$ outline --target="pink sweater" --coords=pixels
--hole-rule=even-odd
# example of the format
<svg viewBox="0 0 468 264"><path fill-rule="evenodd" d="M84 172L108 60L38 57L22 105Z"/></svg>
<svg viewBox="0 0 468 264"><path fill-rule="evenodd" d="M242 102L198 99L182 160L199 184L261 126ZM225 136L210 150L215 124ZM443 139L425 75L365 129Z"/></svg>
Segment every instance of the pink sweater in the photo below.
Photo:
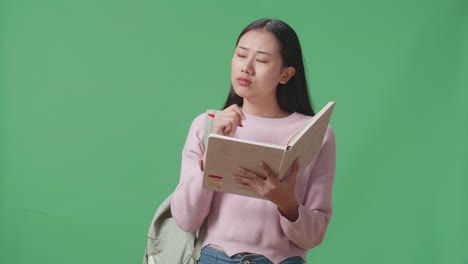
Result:
<svg viewBox="0 0 468 264"><path fill-rule="evenodd" d="M204 219L208 216L208 227L203 245L213 244L221 246L229 256L242 252L250 252L263 255L275 263L279 263L286 258L294 256L300 256L305 260L308 250L320 244L324 237L332 212L331 200L332 194L332 188L335 172L335 137L332 127L328 127L320 154L316 160L310 164L301 164L301 174L297 175L296 186L296 194L299 204L299 218L293 223L281 215L275 204L265 200L205 190L201 187L203 173L199 166L199 161L202 157L204 152L203 138L205 113L195 118L192 124L182 154L182 160L180 181L174 193L171 208L174 217L179 227L188 232L194 232L199 229ZM243 127L237 127L236 137L244 139L284 145L293 132L310 117L297 113L284 118L263 118L246 114L246 118L243 122Z"/></svg>

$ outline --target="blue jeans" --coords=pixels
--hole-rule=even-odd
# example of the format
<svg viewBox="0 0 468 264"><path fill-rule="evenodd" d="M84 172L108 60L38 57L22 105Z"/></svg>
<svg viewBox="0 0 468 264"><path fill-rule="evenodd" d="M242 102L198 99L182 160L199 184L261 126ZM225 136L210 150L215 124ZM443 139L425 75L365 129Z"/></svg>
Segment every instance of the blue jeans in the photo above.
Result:
<svg viewBox="0 0 468 264"><path fill-rule="evenodd" d="M253 254L243 255L237 254L231 257L227 256L225 252L209 246L205 246L202 250L198 264L272 264L272 262L265 257L261 255L257 254ZM297 256L288 258L280 263L285 264L304 264L305 262L301 257Z"/></svg>

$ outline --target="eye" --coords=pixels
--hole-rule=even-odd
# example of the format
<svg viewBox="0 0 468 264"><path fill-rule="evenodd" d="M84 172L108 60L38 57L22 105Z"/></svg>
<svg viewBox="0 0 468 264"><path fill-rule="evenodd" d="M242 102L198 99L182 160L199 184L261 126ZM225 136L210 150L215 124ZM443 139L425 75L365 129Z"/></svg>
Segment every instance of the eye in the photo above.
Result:
<svg viewBox="0 0 468 264"><path fill-rule="evenodd" d="M244 54L242 53L241 53L237 53L237 57L244 58L248 57Z"/></svg>
<svg viewBox="0 0 468 264"><path fill-rule="evenodd" d="M264 56L258 56L256 59L257 62L262 63L267 63L269 61L268 58L267 58Z"/></svg>

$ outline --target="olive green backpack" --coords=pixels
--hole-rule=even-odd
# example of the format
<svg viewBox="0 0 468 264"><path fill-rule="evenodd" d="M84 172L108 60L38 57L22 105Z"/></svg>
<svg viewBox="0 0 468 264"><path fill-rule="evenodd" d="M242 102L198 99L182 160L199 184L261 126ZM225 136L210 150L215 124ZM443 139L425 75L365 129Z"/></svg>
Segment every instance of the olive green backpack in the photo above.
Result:
<svg viewBox="0 0 468 264"><path fill-rule="evenodd" d="M149 228L145 253L143 259L143 264L196 264L199 260L202 245L207 223L206 219L198 232L194 233L186 232L178 227L171 213L170 206L171 206L172 194L170 194L160 205L156 211ZM206 145L208 135L210 134L213 120L207 115L205 119L204 144ZM215 113L215 110L208 110L207 113Z"/></svg>

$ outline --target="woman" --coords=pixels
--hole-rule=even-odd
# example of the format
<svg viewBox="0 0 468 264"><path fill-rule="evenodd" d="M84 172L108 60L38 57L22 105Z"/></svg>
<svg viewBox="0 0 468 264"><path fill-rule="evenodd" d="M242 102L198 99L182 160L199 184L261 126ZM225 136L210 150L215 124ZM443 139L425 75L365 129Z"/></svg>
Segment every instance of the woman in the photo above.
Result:
<svg viewBox="0 0 468 264"><path fill-rule="evenodd" d="M263 169L263 175L259 175L242 168L233 178L240 188L245 188L256 192L265 198L264 200L206 190L202 188L203 173L199 165L204 155L203 137L205 116L202 114L195 118L191 126L183 151L180 182L174 193L171 208L174 217L179 227L188 232L196 232L207 217L208 223L200 263L243 263L247 261L258 263L304 263L308 250L320 244L323 239L332 213L331 202L331 194L335 171L335 137L331 126L327 130L319 157L310 164L303 164L299 174L299 165L297 161L292 165L289 175L280 183L266 164L261 162L262 157L258 157L259 164ZM269 19L260 19L247 26L239 36L232 60L231 87L224 109L216 114L211 132L224 135L276 144L285 144L290 135L314 114L309 97L301 49L297 35L287 24L279 20Z"/></svg>

